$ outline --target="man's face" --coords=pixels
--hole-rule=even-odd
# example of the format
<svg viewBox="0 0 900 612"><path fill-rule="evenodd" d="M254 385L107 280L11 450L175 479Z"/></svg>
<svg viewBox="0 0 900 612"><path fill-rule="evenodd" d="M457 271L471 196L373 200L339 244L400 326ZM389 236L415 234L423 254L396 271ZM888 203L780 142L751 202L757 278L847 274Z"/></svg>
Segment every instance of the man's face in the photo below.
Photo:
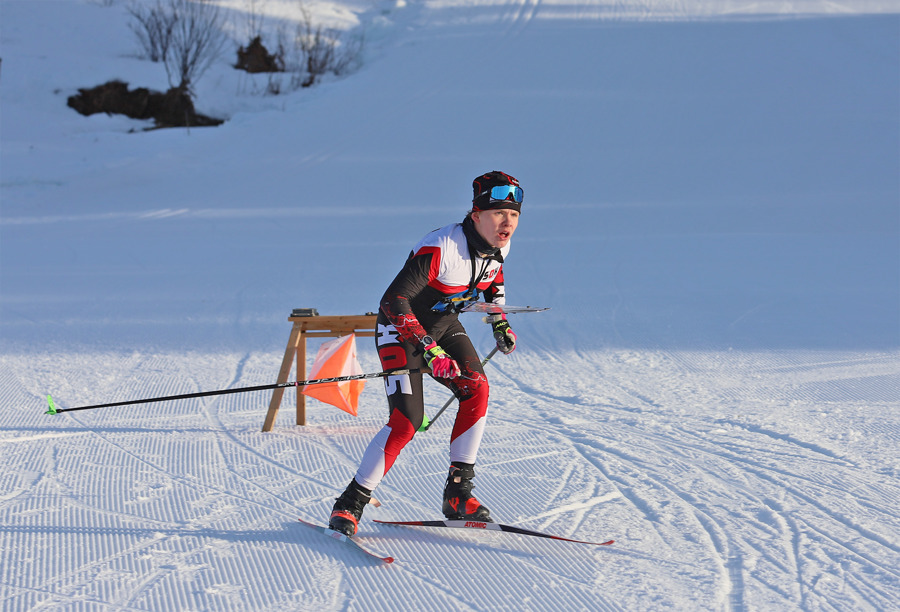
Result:
<svg viewBox="0 0 900 612"><path fill-rule="evenodd" d="M517 227L520 213L510 209L496 209L492 210L478 211L472 213L472 219L479 234L492 246L496 248L502 248L506 246Z"/></svg>

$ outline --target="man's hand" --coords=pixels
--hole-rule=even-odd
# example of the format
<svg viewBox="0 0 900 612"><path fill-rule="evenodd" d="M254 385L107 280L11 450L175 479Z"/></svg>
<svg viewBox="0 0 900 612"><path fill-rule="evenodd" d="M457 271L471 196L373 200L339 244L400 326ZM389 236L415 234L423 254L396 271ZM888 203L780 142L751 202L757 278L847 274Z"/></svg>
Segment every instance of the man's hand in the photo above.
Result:
<svg viewBox="0 0 900 612"><path fill-rule="evenodd" d="M431 368L433 376L441 378L456 378L461 374L459 366L436 342L432 341L431 343L424 347L425 351L424 355L429 367Z"/></svg>
<svg viewBox="0 0 900 612"><path fill-rule="evenodd" d="M493 331L493 335L497 344L498 349L505 354L511 353L515 348L517 338L515 333L511 330L505 314L490 315L487 319L491 323Z"/></svg>

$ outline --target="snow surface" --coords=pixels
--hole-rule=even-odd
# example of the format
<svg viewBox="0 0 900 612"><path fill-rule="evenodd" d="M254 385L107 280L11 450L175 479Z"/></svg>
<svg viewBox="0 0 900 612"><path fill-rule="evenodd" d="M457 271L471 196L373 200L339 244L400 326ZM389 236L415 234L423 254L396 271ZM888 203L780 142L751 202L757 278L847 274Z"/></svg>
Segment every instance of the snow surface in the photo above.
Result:
<svg viewBox="0 0 900 612"><path fill-rule="evenodd" d="M138 58L123 1L0 1L0 197L0 608L7 610L891 610L900 602L900 21L896 1L676 2L455 0L309 3L318 20L365 34L364 62L356 73L287 95L265 97L266 78L238 74L224 57L197 83L198 111L229 119L221 128L142 131L146 124L118 117L81 117L64 104L75 91L118 77L136 87L166 88L163 68ZM609 548L505 535L390 527L363 520L360 542L398 561L382 566L298 524L298 517L321 523L387 414L379 383L368 384L358 418L311 400L307 427L294 427L289 390L273 432L260 432L270 394L262 392L51 415L44 414L48 392L64 407L275 382L294 307L316 307L323 315L371 312L410 248L427 231L463 217L473 176L496 168L520 177L528 197L506 268L510 303L552 306L552 311L512 318L521 347L490 362L491 414L479 460L476 493L503 522L581 539L617 541ZM364 519L438 518L452 410L408 447L377 493L384 506L367 510ZM269 33L298 16L296 2L262 1ZM476 346L489 351L492 340L476 315L465 315ZM246 3L227 1L230 32L243 31ZM447 399L442 387L430 383L425 390L431 415ZM370 339L359 340L364 370L379 369Z"/></svg>

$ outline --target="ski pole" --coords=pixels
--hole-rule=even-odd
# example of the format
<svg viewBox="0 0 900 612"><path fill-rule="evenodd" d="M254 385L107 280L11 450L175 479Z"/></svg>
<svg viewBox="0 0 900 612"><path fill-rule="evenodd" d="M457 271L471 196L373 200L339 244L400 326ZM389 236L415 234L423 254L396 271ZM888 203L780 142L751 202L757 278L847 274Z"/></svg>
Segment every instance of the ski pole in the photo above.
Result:
<svg viewBox="0 0 900 612"><path fill-rule="evenodd" d="M448 408L455 398L456 397L451 397L435 415L433 419L428 420L427 416L425 417L427 422L424 422L418 431L422 432L427 431L442 413ZM495 355L499 348L495 346L482 361L481 364L483 366Z"/></svg>
<svg viewBox="0 0 900 612"><path fill-rule="evenodd" d="M262 385L203 392L198 392L167 396L68 408L57 408L51 396L47 395L49 410L45 413L53 415L64 412L148 403L238 393L292 387L301 387L314 384L331 383L409 374L430 373L430 369L424 368L401 369L371 373L289 382L277 383Z"/></svg>

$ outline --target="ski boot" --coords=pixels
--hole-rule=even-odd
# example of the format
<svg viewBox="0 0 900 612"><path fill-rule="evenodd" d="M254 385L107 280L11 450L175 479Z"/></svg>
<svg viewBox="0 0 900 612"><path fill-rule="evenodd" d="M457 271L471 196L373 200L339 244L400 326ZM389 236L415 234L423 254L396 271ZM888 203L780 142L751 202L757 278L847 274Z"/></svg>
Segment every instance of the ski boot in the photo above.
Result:
<svg viewBox="0 0 900 612"><path fill-rule="evenodd" d="M372 492L358 484L354 478L343 493L336 500L329 521L329 528L349 536L355 535L358 528L358 523L365 507L370 501Z"/></svg>
<svg viewBox="0 0 900 612"><path fill-rule="evenodd" d="M474 486L471 479L475 476L474 465L460 462L452 462L450 468L443 495L442 512L448 520L470 520L482 522L492 522L489 509L480 503L471 493Z"/></svg>

